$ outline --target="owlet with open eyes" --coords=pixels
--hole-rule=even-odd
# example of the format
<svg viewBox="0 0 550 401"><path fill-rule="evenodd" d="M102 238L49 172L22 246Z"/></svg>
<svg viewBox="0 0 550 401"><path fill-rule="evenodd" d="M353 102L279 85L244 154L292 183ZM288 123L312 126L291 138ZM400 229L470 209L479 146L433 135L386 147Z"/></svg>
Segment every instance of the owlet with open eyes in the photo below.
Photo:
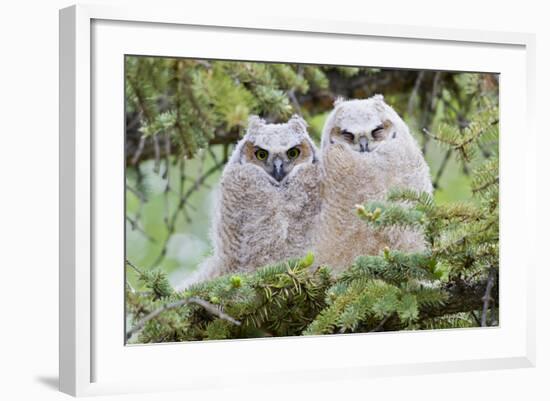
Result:
<svg viewBox="0 0 550 401"><path fill-rule="evenodd" d="M295 115L285 124L269 124L255 115L250 118L246 134L236 146L223 172L211 231L214 253L199 269L198 274L187 281L194 282L232 272L251 271L271 263L304 256L313 246L313 231L320 208L319 183L321 173L316 147L308 135L306 122L300 117Z"/></svg>
<svg viewBox="0 0 550 401"><path fill-rule="evenodd" d="M385 103L381 94L367 99L345 101L339 100L328 117L323 130L321 147L323 166L322 196L323 200L315 248L317 262L328 265L337 271L350 266L359 255L376 255L387 246L391 249L407 252L421 251L425 248L424 237L419 231L409 228L395 227L379 230L371 228L357 216L356 205L375 200L384 200L391 189L410 189L420 192L432 193L432 185L428 166L416 141L410 133L408 127L393 109Z"/></svg>

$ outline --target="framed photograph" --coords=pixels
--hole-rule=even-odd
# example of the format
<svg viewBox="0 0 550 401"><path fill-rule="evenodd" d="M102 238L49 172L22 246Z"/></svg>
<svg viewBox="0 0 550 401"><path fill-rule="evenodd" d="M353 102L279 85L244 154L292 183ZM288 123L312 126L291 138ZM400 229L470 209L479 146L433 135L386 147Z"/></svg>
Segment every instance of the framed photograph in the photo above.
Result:
<svg viewBox="0 0 550 401"><path fill-rule="evenodd" d="M535 161L533 122L534 36L523 34L375 25L369 23L260 18L241 21L149 9L118 9L102 6L74 6L60 11L60 389L74 395L194 389L238 385L242 376L255 382L320 380L535 366L533 257Z"/></svg>

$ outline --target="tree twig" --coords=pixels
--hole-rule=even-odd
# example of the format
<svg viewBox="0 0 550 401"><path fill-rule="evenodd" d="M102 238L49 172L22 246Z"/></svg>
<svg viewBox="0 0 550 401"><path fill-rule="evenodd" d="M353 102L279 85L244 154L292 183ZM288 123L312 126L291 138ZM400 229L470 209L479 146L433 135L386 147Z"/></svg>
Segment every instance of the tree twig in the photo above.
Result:
<svg viewBox="0 0 550 401"><path fill-rule="evenodd" d="M132 286L128 280L129 279L124 280L126 281L126 285L131 293L135 293L136 292L134 288Z"/></svg>
<svg viewBox="0 0 550 401"><path fill-rule="evenodd" d="M439 88L439 82L441 74L438 70L434 75L432 83L432 89L428 99L426 97L424 106L420 123L420 127L424 129L426 128L428 117L431 116L431 121L430 126L432 125L435 118L434 112L439 98L438 94ZM422 146L422 154L426 154L428 145L430 141L430 137L424 136Z"/></svg>
<svg viewBox="0 0 550 401"><path fill-rule="evenodd" d="M190 196L201 187L205 180L210 176L223 167L223 163L221 161L210 168L210 169L203 173L196 179L194 183L180 199L179 203L170 220L168 226L168 232L164 241L163 246L159 255L153 263L152 266L157 266L164 258L166 254L168 242L170 238L175 231L175 226L176 220L180 212L186 205Z"/></svg>
<svg viewBox="0 0 550 401"><path fill-rule="evenodd" d="M146 140L146 136L142 134L140 137L138 145L135 151L131 160L131 165L136 165L141 156L143 152Z"/></svg>
<svg viewBox="0 0 550 401"><path fill-rule="evenodd" d="M141 233L146 239L152 243L156 243L157 241L151 236L140 226L138 221L131 218L132 217L126 216L126 220L130 223L132 231L133 230L135 230Z"/></svg>
<svg viewBox="0 0 550 401"><path fill-rule="evenodd" d="M128 185L126 185L126 189L133 193L137 198L144 201L146 200L144 195L142 194L136 189Z"/></svg>
<svg viewBox="0 0 550 401"><path fill-rule="evenodd" d="M393 315L393 313L389 313L391 314L386 315L378 325L373 329L369 332L377 332L382 330L385 324Z"/></svg>
<svg viewBox="0 0 550 401"><path fill-rule="evenodd" d="M492 289L494 285L494 269L490 267L487 280L487 284L485 293L482 299L483 303L481 318L481 326L486 328L487 324L487 315L490 303L493 299L491 295Z"/></svg>
<svg viewBox="0 0 550 401"><path fill-rule="evenodd" d="M130 329L126 333L126 340L130 339L133 335L142 329L146 324L146 323L155 318L165 311L183 306L189 304L195 304L203 308L211 314L223 320L225 320L235 325L240 326L241 322L235 319L218 308L214 305L206 301L196 297L189 297L191 298L184 299L167 304L164 305L148 314Z"/></svg>
<svg viewBox="0 0 550 401"><path fill-rule="evenodd" d="M127 259L126 258L125 263L133 269L139 276L143 275L142 271L138 268L132 263Z"/></svg>
<svg viewBox="0 0 550 401"><path fill-rule="evenodd" d="M295 112L301 116L303 116L303 114L301 108L300 103L299 103L295 93L295 88L293 88L287 91L287 95L291 101L292 105L294 106Z"/></svg>
<svg viewBox="0 0 550 401"><path fill-rule="evenodd" d="M443 159L439 167L435 178L433 184L434 189L438 189L441 178L449 161L452 154L452 150L448 149L445 154Z"/></svg>
<svg viewBox="0 0 550 401"><path fill-rule="evenodd" d="M475 315L475 311L471 311L470 313L471 315L478 325L481 325L481 323L476 314Z"/></svg>
<svg viewBox="0 0 550 401"><path fill-rule="evenodd" d="M420 71L415 81L414 86L410 95L407 107L407 115L410 117L412 114L413 109L414 105L414 101L418 94L418 91L422 82L424 75L424 71Z"/></svg>
<svg viewBox="0 0 550 401"><path fill-rule="evenodd" d="M161 155L160 146L158 138L158 133L156 133L152 136L154 148L154 172L158 174L160 170L160 161Z"/></svg>
<svg viewBox="0 0 550 401"><path fill-rule="evenodd" d="M136 189L126 184L126 189L133 193L137 197L139 202L138 209L135 214L133 220L127 216L132 225L132 229L136 229L141 230L139 224L144 205L147 200L145 194L141 193ZM140 184L143 177L139 168L139 166L136 166L137 179L137 184ZM146 233L143 231L144 235Z"/></svg>
<svg viewBox="0 0 550 401"><path fill-rule="evenodd" d="M475 193L482 191L487 188L493 185L495 185L499 183L499 175L492 180L478 187L476 187L472 188L472 192Z"/></svg>
<svg viewBox="0 0 550 401"><path fill-rule="evenodd" d="M195 297L191 297L186 300L189 302L200 306L208 312L213 315L223 320L225 320L235 325L240 326L241 322L235 319L214 305L200 298Z"/></svg>

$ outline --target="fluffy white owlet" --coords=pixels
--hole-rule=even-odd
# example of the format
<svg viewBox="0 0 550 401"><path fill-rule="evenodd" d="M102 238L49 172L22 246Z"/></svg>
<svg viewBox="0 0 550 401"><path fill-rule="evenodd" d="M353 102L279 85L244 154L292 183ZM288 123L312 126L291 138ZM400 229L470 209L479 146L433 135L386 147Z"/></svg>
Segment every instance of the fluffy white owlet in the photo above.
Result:
<svg viewBox="0 0 550 401"><path fill-rule="evenodd" d="M411 189L421 192L433 193L429 169L416 142L405 123L392 108L385 103L382 95L376 95L368 99L337 101L324 126L321 147L323 170L322 196L323 204L320 214L315 250L317 262L331 267L337 272L351 265L359 255L376 255L385 247L406 252L421 251L425 246L423 236L420 232L407 228L395 227L379 230L371 228L357 216L355 205L376 200L384 200L391 189Z"/></svg>
<svg viewBox="0 0 550 401"><path fill-rule="evenodd" d="M232 272L251 271L268 264L292 258L302 257L313 248L313 231L320 208L319 183L321 172L317 149L308 134L306 121L295 115L285 124L269 124L255 115L250 118L246 134L236 146L223 172L214 214L211 235L215 253L203 263L196 275L187 282L195 282Z"/></svg>

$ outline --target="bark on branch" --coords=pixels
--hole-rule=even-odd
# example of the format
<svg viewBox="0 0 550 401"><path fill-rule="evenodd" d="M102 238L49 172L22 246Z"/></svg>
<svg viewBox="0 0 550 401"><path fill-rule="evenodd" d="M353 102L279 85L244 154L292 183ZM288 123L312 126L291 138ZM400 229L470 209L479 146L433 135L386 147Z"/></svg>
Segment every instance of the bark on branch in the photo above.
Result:
<svg viewBox="0 0 550 401"><path fill-rule="evenodd" d="M488 286L486 281L470 282L463 280L459 280L449 284L444 288L448 295L447 301L440 305L432 305L421 307L419 315L419 321L462 312L478 311L483 309L487 293ZM384 328L376 331L392 331L401 330L406 326L395 315L384 324ZM499 306L498 289L498 280L494 279L489 289L494 308Z"/></svg>
<svg viewBox="0 0 550 401"><path fill-rule="evenodd" d="M154 159L157 160L167 157L167 152L171 152L175 156L177 147L173 142L166 146L158 147L151 138L145 138L139 130L139 124L135 124L131 126L128 124L126 132L125 151L125 158L127 166L139 164L142 161ZM209 141L209 146L216 145L228 145L236 143L240 138L240 133L236 129L228 132L219 128L215 134L214 138Z"/></svg>

